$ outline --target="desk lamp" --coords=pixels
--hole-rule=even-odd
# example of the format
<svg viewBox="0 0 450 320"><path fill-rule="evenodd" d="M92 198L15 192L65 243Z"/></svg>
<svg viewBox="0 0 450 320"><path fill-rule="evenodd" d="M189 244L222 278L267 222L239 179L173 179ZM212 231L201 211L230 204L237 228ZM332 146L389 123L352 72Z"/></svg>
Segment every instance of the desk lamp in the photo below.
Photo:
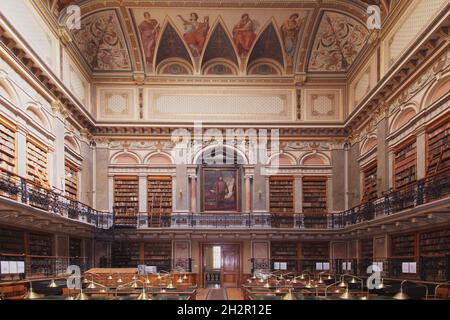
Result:
<svg viewBox="0 0 450 320"><path fill-rule="evenodd" d="M30 285L30 287L26 294L25 293L24 299L29 300L33 300L43 298L44 296L43 294L39 294L33 291L32 285L32 281L29 281Z"/></svg>

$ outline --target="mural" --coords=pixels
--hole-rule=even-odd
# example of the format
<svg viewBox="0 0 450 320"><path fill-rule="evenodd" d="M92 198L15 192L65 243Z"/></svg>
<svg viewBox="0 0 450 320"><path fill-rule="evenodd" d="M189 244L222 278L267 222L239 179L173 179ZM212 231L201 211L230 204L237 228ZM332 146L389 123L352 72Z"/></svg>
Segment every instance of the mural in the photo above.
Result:
<svg viewBox="0 0 450 320"><path fill-rule="evenodd" d="M282 46L278 37L276 31L274 24L270 23L265 29L260 36L256 43L252 52L249 60L249 64L259 59L272 59L277 62L282 66L284 66L284 62L283 55Z"/></svg>
<svg viewBox="0 0 450 320"><path fill-rule="evenodd" d="M204 211L225 211L238 212L238 192L237 188L238 184L238 169L212 168L203 168L203 205Z"/></svg>
<svg viewBox="0 0 450 320"><path fill-rule="evenodd" d="M287 57L287 64L292 65L297 43L299 33L305 22L305 17L300 19L300 15L298 13L294 13L285 21L281 27L281 32L283 39L284 46Z"/></svg>
<svg viewBox="0 0 450 320"><path fill-rule="evenodd" d="M309 71L346 71L353 62L365 43L368 35L368 32L364 25L358 22L354 19L344 15L332 12L326 12L323 16L318 29L314 45L312 49L309 65Z"/></svg>
<svg viewBox="0 0 450 320"><path fill-rule="evenodd" d="M213 59L218 58L223 58L228 60L232 62L237 66L238 64L237 57L233 47L233 45L224 28L219 22L212 32L206 48L203 59L204 64Z"/></svg>
<svg viewBox="0 0 450 320"><path fill-rule="evenodd" d="M198 57L201 55L206 39L209 29L209 17L205 15L203 22L198 22L199 16L196 12L190 14L190 19L188 20L184 19L181 14L176 17L180 18L183 23L184 29L185 32L183 36L185 41L192 53L193 57Z"/></svg>
<svg viewBox="0 0 450 320"><path fill-rule="evenodd" d="M244 13L241 17L240 21L234 26L233 31L233 40L237 49L238 53L241 57L246 57L248 54L256 37L255 29L256 29L258 24L257 21L251 19L248 13Z"/></svg>
<svg viewBox="0 0 450 320"><path fill-rule="evenodd" d="M162 33L162 34L156 58L156 66L158 66L161 61L171 58L180 58L186 61L191 65L191 59L187 50L182 40L172 25L169 22Z"/></svg>
<svg viewBox="0 0 450 320"><path fill-rule="evenodd" d="M139 24L138 28L141 38L145 59L147 64L152 64L154 55L155 48L160 29L157 19L152 19L150 12L144 12L144 20Z"/></svg>
<svg viewBox="0 0 450 320"><path fill-rule="evenodd" d="M102 12L94 13L83 18L81 22L81 30L73 30L73 37L76 44L82 55L92 70L97 71L126 70L131 70L131 64L127 48L117 15L114 9Z"/></svg>

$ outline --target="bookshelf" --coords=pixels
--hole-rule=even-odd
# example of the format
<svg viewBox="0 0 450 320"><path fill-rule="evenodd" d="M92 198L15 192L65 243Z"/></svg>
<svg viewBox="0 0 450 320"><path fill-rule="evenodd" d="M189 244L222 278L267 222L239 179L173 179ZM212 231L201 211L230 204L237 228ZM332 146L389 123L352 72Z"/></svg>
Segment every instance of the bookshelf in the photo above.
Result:
<svg viewBox="0 0 450 320"><path fill-rule="evenodd" d="M377 197L377 162L375 161L363 168L363 183L362 202L368 202L376 199Z"/></svg>
<svg viewBox="0 0 450 320"><path fill-rule="evenodd" d="M294 213L294 178L291 176L272 176L269 180L270 198L269 196L270 206L270 211L273 213Z"/></svg>
<svg viewBox="0 0 450 320"><path fill-rule="evenodd" d="M327 177L311 177L305 176L302 181L303 201L303 213L325 213L327 209L327 190L326 186L327 182Z"/></svg>
<svg viewBox="0 0 450 320"><path fill-rule="evenodd" d="M394 188L400 188L413 182L416 181L416 139L407 142L396 148L394 152Z"/></svg>
<svg viewBox="0 0 450 320"><path fill-rule="evenodd" d="M441 171L449 169L450 163L450 124L449 117L448 115L444 118L439 120L427 129L427 176L431 176Z"/></svg>
<svg viewBox="0 0 450 320"><path fill-rule="evenodd" d="M170 241L162 241L158 242L148 242L144 243L144 261L146 265L152 266L156 266L158 272L162 270L169 271L171 270L171 263L172 245Z"/></svg>
<svg viewBox="0 0 450 320"><path fill-rule="evenodd" d="M425 256L432 257L430 256L441 257L446 255L450 255L450 229L446 229L442 230L434 231L431 232L421 233L419 237L419 248L421 256Z"/></svg>
<svg viewBox="0 0 450 320"><path fill-rule="evenodd" d="M43 186L48 186L48 161L47 156L48 152L48 148L46 147L30 136L27 139L27 172L28 178L37 184Z"/></svg>
<svg viewBox="0 0 450 320"><path fill-rule="evenodd" d="M7 254L21 254L25 253L24 235L22 231L12 230L7 229L3 228L0 228L0 253Z"/></svg>
<svg viewBox="0 0 450 320"><path fill-rule="evenodd" d="M391 239L391 257L398 258L414 258L415 254L415 235L413 234L407 234L409 235L404 235L392 236Z"/></svg>
<svg viewBox="0 0 450 320"><path fill-rule="evenodd" d="M119 268L138 267L136 266L141 263L139 259L140 255L140 242L120 241L114 241L112 244L112 267Z"/></svg>
<svg viewBox="0 0 450 320"><path fill-rule="evenodd" d="M316 272L316 262L327 262L330 260L329 249L329 242L303 242L301 246L301 250L302 270L300 271L307 272L305 271L312 272Z"/></svg>
<svg viewBox="0 0 450 320"><path fill-rule="evenodd" d="M81 249L82 243L81 239L74 238L70 238L69 241L69 256L73 258L82 256L82 251Z"/></svg>
<svg viewBox="0 0 450 320"><path fill-rule="evenodd" d="M373 239L362 239L359 241L360 247L360 258L364 260L372 260L373 258Z"/></svg>
<svg viewBox="0 0 450 320"><path fill-rule="evenodd" d="M52 256L52 238L50 235L38 234L30 234L29 237L29 255L44 256Z"/></svg>
<svg viewBox="0 0 450 320"><path fill-rule="evenodd" d="M70 162L71 161L66 160L65 163L65 188L66 196L71 199L74 200L78 200L78 171L75 165Z"/></svg>
<svg viewBox="0 0 450 320"><path fill-rule="evenodd" d="M0 167L6 170L11 172L15 172L16 160L16 139L15 141L16 128L13 124L0 115Z"/></svg>
<svg viewBox="0 0 450 320"><path fill-rule="evenodd" d="M153 226L158 227L160 223L159 216L162 215L167 215L171 214L172 210L172 176L161 176L157 177L149 176L147 186L148 212L151 216L150 225Z"/></svg>
<svg viewBox="0 0 450 320"><path fill-rule="evenodd" d="M287 270L293 271L297 271L298 249L298 243L291 241L284 241L280 242L271 242L271 251L272 269L274 269L274 262L283 262L287 263Z"/></svg>
<svg viewBox="0 0 450 320"><path fill-rule="evenodd" d="M134 226L137 222L132 218L136 218L139 206L138 200L139 190L139 185L138 176L114 176L114 201L115 217L117 225L127 225Z"/></svg>

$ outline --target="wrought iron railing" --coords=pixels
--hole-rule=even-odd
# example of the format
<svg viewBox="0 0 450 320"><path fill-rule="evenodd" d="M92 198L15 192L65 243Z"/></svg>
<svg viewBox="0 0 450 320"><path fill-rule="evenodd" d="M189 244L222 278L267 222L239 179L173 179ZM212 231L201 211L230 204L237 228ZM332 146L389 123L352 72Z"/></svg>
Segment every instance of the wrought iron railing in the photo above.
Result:
<svg viewBox="0 0 450 320"><path fill-rule="evenodd" d="M0 196L23 203L35 208L63 217L81 222L103 229L108 229L112 227L113 221L113 213L96 210L78 201L68 198L54 190L52 190L34 183L24 178L0 168Z"/></svg>
<svg viewBox="0 0 450 320"><path fill-rule="evenodd" d="M86 223L102 229L127 227L136 228L215 228L219 229L230 228L244 229L249 228L282 228L305 229L341 229L359 223L372 220L414 207L448 196L450 192L450 170L446 170L396 190L390 190L381 197L372 201L361 204L346 211L334 213L297 213L289 214L267 213L175 213L171 214L154 212L137 213L116 219L114 213L98 211L84 204L65 197L57 192L45 188L7 171L0 169L0 196L4 197L68 218Z"/></svg>

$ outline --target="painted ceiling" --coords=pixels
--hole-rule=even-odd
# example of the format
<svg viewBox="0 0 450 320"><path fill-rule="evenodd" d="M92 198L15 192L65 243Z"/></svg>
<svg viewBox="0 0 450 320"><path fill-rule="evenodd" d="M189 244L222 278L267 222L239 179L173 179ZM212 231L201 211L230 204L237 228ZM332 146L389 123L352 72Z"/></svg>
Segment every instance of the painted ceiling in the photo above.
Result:
<svg viewBox="0 0 450 320"><path fill-rule="evenodd" d="M140 72L149 75L163 74L176 75L251 75L278 76L299 73L346 73L366 44L369 34L365 22L367 18L366 10L367 4L359 1L246 1L245 5L232 1L174 1L169 3L160 1L74 1L66 0L57 7L60 14L60 22L67 18L64 9L69 5L75 3L81 6L81 28L70 30L72 44L86 66L94 74L102 74Z"/></svg>

